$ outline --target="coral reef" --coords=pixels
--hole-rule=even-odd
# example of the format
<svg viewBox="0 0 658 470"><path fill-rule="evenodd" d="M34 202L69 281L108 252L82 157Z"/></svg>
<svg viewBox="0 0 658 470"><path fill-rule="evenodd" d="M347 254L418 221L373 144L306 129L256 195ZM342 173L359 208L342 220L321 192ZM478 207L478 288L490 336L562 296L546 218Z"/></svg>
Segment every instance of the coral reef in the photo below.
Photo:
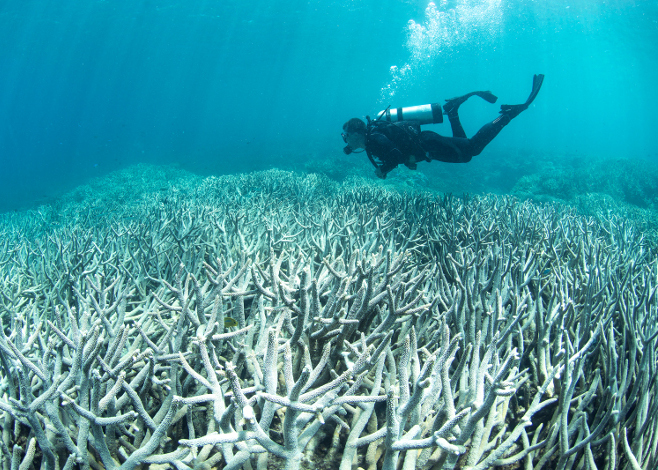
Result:
<svg viewBox="0 0 658 470"><path fill-rule="evenodd" d="M658 166L652 160L639 158L635 159L620 158L612 160L608 159L591 159L575 158L566 164L546 165L538 171L520 178L511 192L520 197L542 200L560 199L564 201L572 201L579 196L589 193L596 193L610 196L620 202L643 208L658 209Z"/></svg>
<svg viewBox="0 0 658 470"><path fill-rule="evenodd" d="M402 193L352 180L339 184L319 176L270 171L172 184L134 192L105 212L96 193L57 208L59 225L52 226L53 208L0 217L1 244L0 259L0 451L3 469L132 469L137 467L191 469L404 469L571 468L646 469L658 466L658 382L656 348L658 333L658 265L655 247L631 224L611 212L588 218L558 204L539 205L501 196L458 198L422 193Z"/></svg>

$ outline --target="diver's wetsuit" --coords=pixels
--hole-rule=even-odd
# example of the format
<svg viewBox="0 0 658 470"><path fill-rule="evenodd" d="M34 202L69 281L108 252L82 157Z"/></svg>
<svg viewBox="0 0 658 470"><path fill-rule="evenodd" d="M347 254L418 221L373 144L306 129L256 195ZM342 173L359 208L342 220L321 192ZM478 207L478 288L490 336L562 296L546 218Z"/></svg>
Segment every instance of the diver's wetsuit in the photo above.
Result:
<svg viewBox="0 0 658 470"><path fill-rule="evenodd" d="M453 163L465 163L470 161L473 156L479 155L488 143L511 121L510 117L504 114L493 121L485 125L471 138L467 138L456 111L447 114L452 127L453 137L442 136L432 131L421 131L419 123L412 121L406 121L393 123L376 121L371 123L369 130L366 135L366 152L375 166L380 169L383 178L399 164L404 164L411 169L416 169L416 162L434 160Z"/></svg>
<svg viewBox="0 0 658 470"><path fill-rule="evenodd" d="M378 176L383 178L399 164L404 164L411 169L416 169L416 162L435 160L453 163L463 163L468 162L485 148L511 120L527 109L536 97L543 84L544 74L535 74L533 78L532 90L525 103L516 105L501 105L500 116L484 126L469 140L466 135L458 117L458 108L468 97L476 95L491 103L498 99L489 91L476 91L447 101L443 108L449 119L454 137L445 137L431 131L421 131L419 122L407 121L392 123L380 120L370 121L367 127L365 149L370 160L377 169Z"/></svg>

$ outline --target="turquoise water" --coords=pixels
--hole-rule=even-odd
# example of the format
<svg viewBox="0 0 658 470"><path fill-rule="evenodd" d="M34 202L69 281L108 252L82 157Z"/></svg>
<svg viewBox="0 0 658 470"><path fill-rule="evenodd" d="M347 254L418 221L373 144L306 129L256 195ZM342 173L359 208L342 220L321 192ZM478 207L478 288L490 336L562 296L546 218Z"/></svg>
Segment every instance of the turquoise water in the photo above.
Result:
<svg viewBox="0 0 658 470"><path fill-rule="evenodd" d="M444 191L511 192L523 177L541 178L542 172L576 168L575 180L584 178L591 162L624 159L624 168L633 168L636 160L658 161L654 119L658 96L655 80L658 68L654 48L658 41L658 7L655 2L623 0L484 0L427 2L412 0L291 1L25 0L0 1L0 212L47 202L95 177L138 163L173 164L203 175L277 168L372 173L363 155L347 158L342 155L341 125L352 116L364 117L388 106L406 106L438 101L476 89L489 89L499 96L499 103L523 103L529 91L533 73L545 73L544 87L532 107L518 118L472 163L460 166L435 163L423 166L418 174L405 175ZM462 107L463 123L469 136L497 114L498 106L472 100ZM605 192L605 174L588 190ZM447 124L432 126L439 133L450 134ZM651 166L647 183L649 192L654 191Z"/></svg>
<svg viewBox="0 0 658 470"><path fill-rule="evenodd" d="M655 370L658 307L658 142L655 137L658 13L656 1L592 0L461 0L430 3L426 0L281 1L207 0L0 0L0 330L0 448L5 468L28 468L73 462L76 450L88 447L93 469L134 462L158 451L153 460L197 469L240 466L245 453L232 446L177 454L213 433L220 413L222 440L249 439L249 449L263 434L226 433L227 428L251 430L255 418L271 436L269 469L289 458L286 468L350 468L353 463L391 466L404 454L404 468L433 466L429 452L398 452L412 441L433 451L439 434L467 455L447 461L456 467L518 453L511 440L539 443L525 463L536 468L572 463L623 468L635 457L642 468L655 468L658 382ZM364 154L343 155L342 126L349 118L371 116L381 109L437 102L475 90L490 90L500 97L495 106L473 97L459 109L468 136L498 115L499 104L524 103L535 73L547 76L538 98L469 164L421 163L417 172L400 167L380 182ZM284 413L262 403L282 404L283 397L316 406L314 413L288 402ZM311 365L316 397L297 395ZM251 331L223 335L227 316ZM368 411L352 393L384 399ZM452 429L451 412L469 413L468 424ZM204 408L206 389L212 390L215 414ZM448 123L427 127L450 136ZM119 392L124 377L134 393Z"/></svg>

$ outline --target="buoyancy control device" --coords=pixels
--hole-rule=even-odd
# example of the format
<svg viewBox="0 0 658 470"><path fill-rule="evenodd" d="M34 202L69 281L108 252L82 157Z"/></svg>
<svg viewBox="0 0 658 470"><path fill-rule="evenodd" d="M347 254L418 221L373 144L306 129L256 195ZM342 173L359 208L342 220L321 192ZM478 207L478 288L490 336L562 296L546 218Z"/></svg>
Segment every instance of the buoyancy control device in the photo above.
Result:
<svg viewBox="0 0 658 470"><path fill-rule="evenodd" d="M428 124L439 124L443 122L443 112L442 105L438 103L432 103L423 105L399 108L394 108L388 107L384 110L378 112L375 118L371 120L369 116L366 117L368 122L367 126L369 131L374 124L382 122L390 122L392 123L404 121L416 121L419 125ZM348 155L355 151L348 145L343 148L343 152ZM345 133L343 135L344 142L347 142Z"/></svg>

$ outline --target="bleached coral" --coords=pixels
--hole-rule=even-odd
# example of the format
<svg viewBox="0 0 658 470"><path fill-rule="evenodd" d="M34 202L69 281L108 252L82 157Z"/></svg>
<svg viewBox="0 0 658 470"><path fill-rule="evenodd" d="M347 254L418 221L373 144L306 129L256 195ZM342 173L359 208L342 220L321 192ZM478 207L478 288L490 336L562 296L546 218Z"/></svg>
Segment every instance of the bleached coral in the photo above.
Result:
<svg viewBox="0 0 658 470"><path fill-rule="evenodd" d="M658 416L656 360L658 268L654 250L632 226L610 214L592 220L560 206L539 206L505 197L452 198L425 194L408 195L354 183L337 185L325 179L273 172L208 179L183 193L170 189L133 197L112 214L68 207L62 226L49 228L38 213L5 216L3 250L0 256L3 334L0 343L2 468L131 468L147 464L192 468L267 468L270 462L291 470L324 464L343 470L359 467L370 469L490 468L517 462L527 468L623 468L631 462L649 469L657 464Z"/></svg>

